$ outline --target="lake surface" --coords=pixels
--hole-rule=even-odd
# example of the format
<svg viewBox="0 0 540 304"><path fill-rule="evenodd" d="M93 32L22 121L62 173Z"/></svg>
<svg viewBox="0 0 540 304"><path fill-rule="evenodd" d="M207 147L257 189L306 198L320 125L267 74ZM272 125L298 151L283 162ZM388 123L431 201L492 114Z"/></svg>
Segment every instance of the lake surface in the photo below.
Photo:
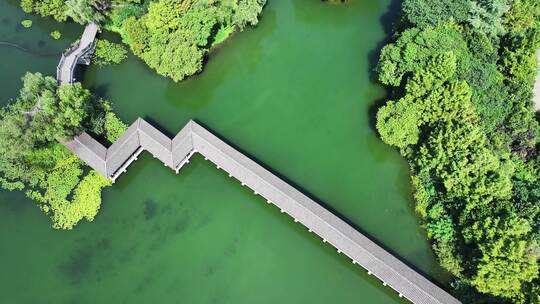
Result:
<svg viewBox="0 0 540 304"><path fill-rule="evenodd" d="M407 166L397 153L379 140L372 126L372 111L384 96L384 90L372 81L372 68L399 4L384 0L353 0L347 5L328 5L315 0L269 0L259 25L236 35L211 54L203 72L180 83L175 83L157 75L133 56L120 65L106 68L90 67L84 73L84 85L112 101L119 116L129 124L140 115L173 135L190 119L196 119L339 214L400 258L442 284L447 284L447 276L437 265L413 209ZM221 171L198 156L177 175L146 154L129 168L114 186L105 190L102 208L94 223L82 222L72 231L56 231L50 228L50 221L21 193L0 191L0 296L2 303L312 303L407 303L393 292L312 234ZM83 28L74 24L60 24L48 19L25 15L13 0L0 0L0 40L16 44L24 49L0 44L0 101L3 105L18 94L21 76L28 71L54 75L60 52L78 37ZM19 22L25 18L35 20L32 29L23 29ZM59 28L64 36L55 42L47 34ZM106 38L119 39L105 32Z"/></svg>

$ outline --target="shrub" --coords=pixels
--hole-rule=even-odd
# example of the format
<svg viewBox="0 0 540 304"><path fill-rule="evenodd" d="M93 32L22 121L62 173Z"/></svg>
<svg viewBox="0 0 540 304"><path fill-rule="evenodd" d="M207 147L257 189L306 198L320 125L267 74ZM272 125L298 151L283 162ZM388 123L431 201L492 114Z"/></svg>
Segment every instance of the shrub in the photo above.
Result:
<svg viewBox="0 0 540 304"><path fill-rule="evenodd" d="M53 39L57 40L61 38L61 36L62 36L60 31L56 30L55 30L51 32L50 35Z"/></svg>
<svg viewBox="0 0 540 304"><path fill-rule="evenodd" d="M92 220L98 211L101 201L101 189L109 184L108 180L100 176L92 170L88 170L83 163L60 143L87 129L100 130L97 135L114 141L126 127L112 112L108 103L95 98L79 83L59 86L54 78L44 76L38 73L33 74L27 73L23 79L23 86L17 99L0 110L0 187L9 190L25 191L27 196L40 203L40 208L52 218L54 228L63 229L70 229L82 219ZM96 122L101 122L101 126L95 126Z"/></svg>
<svg viewBox="0 0 540 304"><path fill-rule="evenodd" d="M25 28L29 28L31 27L33 23L32 20L26 19L21 21L21 25Z"/></svg>
<svg viewBox="0 0 540 304"><path fill-rule="evenodd" d="M98 39L96 45L96 49L94 55L94 59L97 64L100 65L118 64L127 58L127 51L124 46L106 40Z"/></svg>

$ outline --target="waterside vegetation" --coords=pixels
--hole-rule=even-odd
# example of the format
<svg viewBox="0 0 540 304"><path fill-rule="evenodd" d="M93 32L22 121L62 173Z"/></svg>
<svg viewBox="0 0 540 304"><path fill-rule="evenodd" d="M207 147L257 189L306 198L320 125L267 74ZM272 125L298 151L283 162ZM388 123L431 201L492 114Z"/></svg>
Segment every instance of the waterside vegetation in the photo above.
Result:
<svg viewBox="0 0 540 304"><path fill-rule="evenodd" d="M83 130L92 133L110 143L117 139L126 127L113 113L110 104L106 101L95 97L79 83L58 85L56 79L36 73L28 73L22 78L23 86L18 97L11 103L0 110L0 187L9 190L20 190L25 192L27 196L38 202L41 209L51 217L55 229L72 229L81 219L93 220L101 205L101 188L111 185L109 181L88 167L60 143L71 138Z"/></svg>
<svg viewBox="0 0 540 304"><path fill-rule="evenodd" d="M267 0L242 0L220 1L194 0L158 0L152 1L130 0L105 1L91 0L21 0L21 6L25 12L39 14L43 16L51 16L59 21L66 21L68 17L81 24L98 23L104 28L120 34L124 42L129 45L134 54L142 59L145 63L159 74L170 78L175 81L179 81L202 70L205 58L212 46L224 41L233 33L258 23L259 16Z"/></svg>
<svg viewBox="0 0 540 304"><path fill-rule="evenodd" d="M25 28L29 28L32 27L33 23L32 20L26 19L25 19L21 21L21 25Z"/></svg>
<svg viewBox="0 0 540 304"><path fill-rule="evenodd" d="M125 47L121 44L115 43L107 40L101 39L97 39L96 46L94 54L93 62L99 65L104 65L119 64L127 58L127 51Z"/></svg>
<svg viewBox="0 0 540 304"><path fill-rule="evenodd" d="M378 111L376 125L383 141L398 148L401 154L408 160L415 193L416 209L424 224L440 264L456 277L455 293L466 303L540 303L539 273L538 260L540 256L540 159L539 154L540 128L533 109L532 92L536 71L536 52L540 44L540 2L533 0L445 0L441 1L405 0L402 5L403 15L394 41L383 48L377 70L380 81L390 88L390 99Z"/></svg>

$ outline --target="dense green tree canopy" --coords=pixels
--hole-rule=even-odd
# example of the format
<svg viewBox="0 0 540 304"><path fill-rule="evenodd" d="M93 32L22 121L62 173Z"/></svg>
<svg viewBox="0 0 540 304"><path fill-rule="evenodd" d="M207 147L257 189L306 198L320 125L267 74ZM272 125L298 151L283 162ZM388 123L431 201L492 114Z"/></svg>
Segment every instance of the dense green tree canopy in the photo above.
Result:
<svg viewBox="0 0 540 304"><path fill-rule="evenodd" d="M69 17L80 24L95 23L102 24L104 28L119 33L123 41L129 45L133 52L159 74L179 81L202 70L204 58L212 47L222 42L237 30L242 30L247 26L255 26L266 0L159 0L148 1L134 0L118 0L114 1L92 0L21 0L21 6L25 12L37 13L43 16L51 16L60 21L64 21ZM98 47L98 63L115 62L123 56L120 49L102 41ZM105 56L113 60L99 60Z"/></svg>
<svg viewBox="0 0 540 304"><path fill-rule="evenodd" d="M445 22L451 19L460 22L467 20L469 11L469 0L442 0L438 1L426 0L403 0L402 9L407 19L407 21L417 26L421 26L436 25L442 22Z"/></svg>
<svg viewBox="0 0 540 304"><path fill-rule="evenodd" d="M64 21L68 18L67 11L66 0L21 0L20 4L22 9L27 13L34 13L38 14L42 16L51 16L58 21Z"/></svg>
<svg viewBox="0 0 540 304"><path fill-rule="evenodd" d="M216 39L216 35L223 29L234 27L242 29L249 24L253 25L257 23L259 14L266 1L263 0L212 1L194 0L160 0L149 4L147 13L139 18L132 16L125 19L122 24L122 31L134 53L160 74L172 78L175 82L201 71L204 57Z"/></svg>
<svg viewBox="0 0 540 304"><path fill-rule="evenodd" d="M66 8L67 6L66 14L72 18L76 22L82 24L95 23L99 23L105 20L103 13L98 9L99 5L97 1L91 0L66 0Z"/></svg>
<svg viewBox="0 0 540 304"><path fill-rule="evenodd" d="M377 128L384 142L397 147L410 164L413 185L415 189L416 209L422 218L440 263L458 279L454 285L465 303L536 303L539 299L538 291L540 223L540 158L539 153L540 129L532 108L532 86L534 82L536 62L535 52L540 44L540 2L533 0L512 1L496 0L458 1L438 1L407 0L403 3L404 21L411 26L398 34L396 41L382 48L378 69L380 81L392 88L392 98L377 112Z"/></svg>
<svg viewBox="0 0 540 304"><path fill-rule="evenodd" d="M20 158L22 153L27 153L34 148L39 148L52 142L66 140L81 131L84 124L88 122L91 108L91 95L87 90L83 90L79 83L72 86L62 86L58 88L56 80L51 77L45 77L38 73L34 74L27 73L23 79L23 87L16 102L3 109L0 115L0 149L5 157Z"/></svg>
<svg viewBox="0 0 540 304"><path fill-rule="evenodd" d="M113 141L127 128L111 111L110 105L106 101L96 99L78 83L58 86L55 79L38 73L32 74L28 73L23 78L23 86L17 99L13 102L0 110L0 187L10 190L25 190L29 197L39 202L42 210L50 215L53 221L53 228L70 229L82 219L92 220L96 214L101 203L101 189L111 183L95 172L84 167L83 163L60 143L85 130Z"/></svg>
<svg viewBox="0 0 540 304"><path fill-rule="evenodd" d="M409 73L414 73L426 67L429 58L435 55L451 51L457 56L457 70L455 74L456 79L467 81L473 88L473 100L482 119L486 131L490 132L503 122L512 105L508 102L507 90L503 83L504 77L498 70L495 54L495 50L485 35L468 31L453 23L446 23L435 27L429 26L423 29L415 28L405 30L395 43L389 44L383 48L379 65L379 78L382 83L398 87L403 82L403 77Z"/></svg>
<svg viewBox="0 0 540 304"><path fill-rule="evenodd" d="M125 60L127 57L127 51L123 45L111 42L107 40L99 39L97 41L93 59L95 63L99 65L118 64Z"/></svg>

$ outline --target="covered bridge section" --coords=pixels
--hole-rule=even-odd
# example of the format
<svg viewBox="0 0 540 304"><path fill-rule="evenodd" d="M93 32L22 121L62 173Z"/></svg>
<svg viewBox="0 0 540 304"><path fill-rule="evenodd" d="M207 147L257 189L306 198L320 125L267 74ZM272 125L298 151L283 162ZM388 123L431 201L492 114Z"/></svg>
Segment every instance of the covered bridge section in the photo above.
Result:
<svg viewBox="0 0 540 304"><path fill-rule="evenodd" d="M178 173L182 166L187 163L192 155L197 152L236 179L244 186L249 187L255 194L263 197L267 203L272 204L317 235L326 243L330 244L351 259L352 263L360 265L381 281L383 285L389 286L397 292L400 297L404 297L413 303L422 304L456 304L460 302L445 291L431 282L319 204L232 147L194 121L190 121L172 140L144 120L139 117L128 129L110 148L106 148L86 133L79 135L64 145L102 175L115 181L137 157L145 149L167 166Z"/></svg>

